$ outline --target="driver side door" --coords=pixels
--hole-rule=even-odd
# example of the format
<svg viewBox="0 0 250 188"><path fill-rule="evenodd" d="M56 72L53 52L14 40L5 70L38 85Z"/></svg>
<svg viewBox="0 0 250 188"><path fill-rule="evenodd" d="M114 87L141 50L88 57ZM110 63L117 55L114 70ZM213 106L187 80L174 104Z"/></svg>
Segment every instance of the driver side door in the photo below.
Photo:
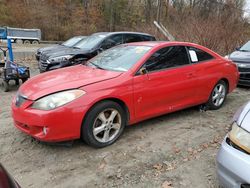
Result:
<svg viewBox="0 0 250 188"><path fill-rule="evenodd" d="M140 70L145 70L144 74L139 72L134 76L133 84L134 88L134 93L135 115L139 121L145 119L180 109L188 106L194 103L196 90L196 79L195 70L189 59L186 48L183 46L172 46L168 47L165 47L155 52L143 65Z"/></svg>

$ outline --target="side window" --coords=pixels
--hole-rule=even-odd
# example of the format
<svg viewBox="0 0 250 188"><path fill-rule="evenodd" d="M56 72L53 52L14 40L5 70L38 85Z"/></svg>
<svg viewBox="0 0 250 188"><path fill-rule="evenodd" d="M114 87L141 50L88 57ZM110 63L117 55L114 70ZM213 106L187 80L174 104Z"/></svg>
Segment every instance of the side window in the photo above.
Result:
<svg viewBox="0 0 250 188"><path fill-rule="evenodd" d="M146 62L144 65L144 66L148 72L156 71L164 69L177 67L190 64L187 52L185 47L183 46L170 46L172 47L168 47L161 49L153 54Z"/></svg>
<svg viewBox="0 0 250 188"><path fill-rule="evenodd" d="M104 51L105 50L108 49L112 47L123 43L123 37L120 33L120 35L116 35L109 37L102 42L101 47Z"/></svg>
<svg viewBox="0 0 250 188"><path fill-rule="evenodd" d="M140 35L132 34L125 34L124 44L125 43L138 42L143 41Z"/></svg>
<svg viewBox="0 0 250 188"><path fill-rule="evenodd" d="M192 47L188 47L190 58L191 56L191 61L194 63L205 61L207 61L213 59L214 59L214 57L206 52L200 49Z"/></svg>

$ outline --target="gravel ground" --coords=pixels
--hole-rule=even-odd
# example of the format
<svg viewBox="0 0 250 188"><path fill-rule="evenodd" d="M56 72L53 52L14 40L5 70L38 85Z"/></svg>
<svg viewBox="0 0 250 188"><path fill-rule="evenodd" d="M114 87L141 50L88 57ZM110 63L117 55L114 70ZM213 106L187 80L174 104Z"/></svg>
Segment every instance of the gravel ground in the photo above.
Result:
<svg viewBox="0 0 250 188"><path fill-rule="evenodd" d="M12 121L10 107L11 101L17 90L14 85L11 92L5 93L0 90L0 161L16 179L22 187L30 187L34 188L51 187L59 188L64 187L141 187L160 187L168 185L172 187L183 187L187 188L200 187L218 187L218 183L216 179L216 168L215 159L220 143L228 131L231 118L235 111L243 104L250 99L249 88L238 88L228 96L227 100L223 107L219 110L202 112L196 107L148 120L126 128L124 133L116 143L108 147L100 149L95 149L88 146L79 140L72 142L53 144L49 144L41 143L24 134L15 128ZM32 75L38 74L35 61L31 61L28 65L31 66Z"/></svg>

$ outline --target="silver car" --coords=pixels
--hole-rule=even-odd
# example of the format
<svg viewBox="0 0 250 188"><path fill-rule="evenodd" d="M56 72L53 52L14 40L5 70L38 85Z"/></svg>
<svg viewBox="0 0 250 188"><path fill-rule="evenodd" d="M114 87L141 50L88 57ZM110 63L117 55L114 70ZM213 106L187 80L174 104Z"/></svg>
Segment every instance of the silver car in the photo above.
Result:
<svg viewBox="0 0 250 188"><path fill-rule="evenodd" d="M227 188L243 188L250 187L250 102L248 102L239 109L233 117L232 128L228 135L227 135L223 141L220 149L217 156L217 169L218 179L221 186Z"/></svg>

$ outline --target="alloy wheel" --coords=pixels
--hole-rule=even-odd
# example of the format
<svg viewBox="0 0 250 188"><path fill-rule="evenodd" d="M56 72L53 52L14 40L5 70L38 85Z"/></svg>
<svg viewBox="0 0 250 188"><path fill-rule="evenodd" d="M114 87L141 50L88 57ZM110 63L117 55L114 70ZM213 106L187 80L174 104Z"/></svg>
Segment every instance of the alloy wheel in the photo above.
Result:
<svg viewBox="0 0 250 188"><path fill-rule="evenodd" d="M213 91L212 97L212 101L214 105L218 107L218 106L222 105L223 101L224 102L226 95L226 89L224 84L223 84L220 83L216 85Z"/></svg>
<svg viewBox="0 0 250 188"><path fill-rule="evenodd" d="M98 115L94 122L93 129L93 134L96 140L102 143L106 143L112 141L118 135L120 130L122 126L121 125L122 121L120 113L115 109L111 108L110 109L106 109L104 110L100 113Z"/></svg>

